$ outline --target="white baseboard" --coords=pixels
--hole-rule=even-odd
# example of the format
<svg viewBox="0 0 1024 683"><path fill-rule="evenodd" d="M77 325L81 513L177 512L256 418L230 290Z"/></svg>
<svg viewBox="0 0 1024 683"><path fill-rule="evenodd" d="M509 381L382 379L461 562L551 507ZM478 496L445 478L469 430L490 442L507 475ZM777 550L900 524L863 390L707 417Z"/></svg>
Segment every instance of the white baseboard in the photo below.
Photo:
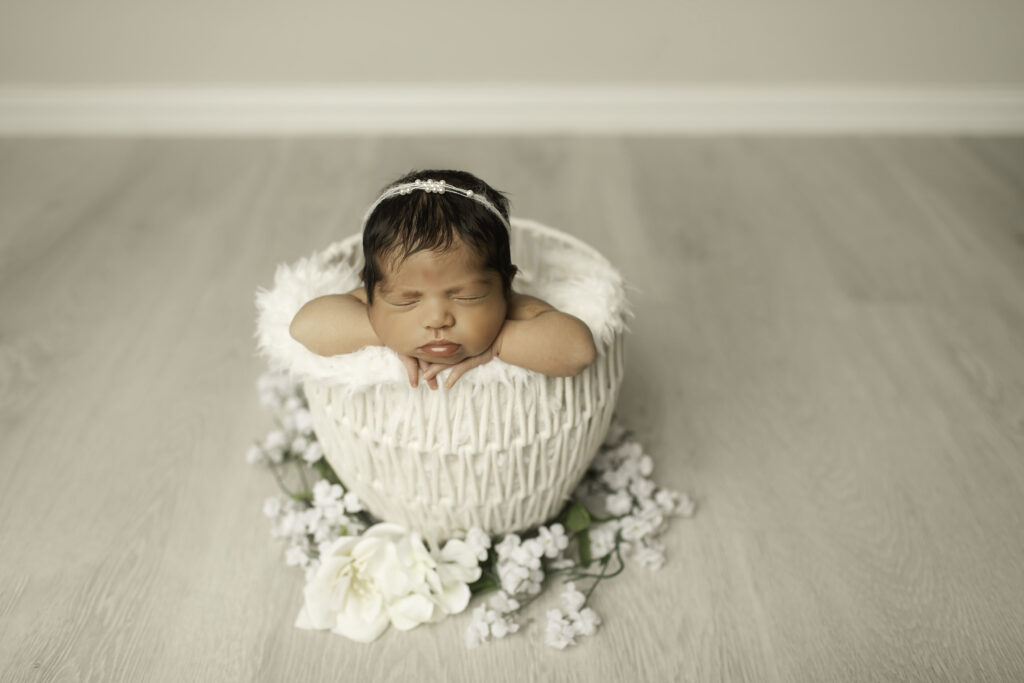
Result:
<svg viewBox="0 0 1024 683"><path fill-rule="evenodd" d="M932 133L955 134L1024 134L1024 86L989 87L685 86L561 86L524 84L475 86L424 85L291 87L0 87L0 136L117 135L130 136L388 134L826 134Z"/></svg>

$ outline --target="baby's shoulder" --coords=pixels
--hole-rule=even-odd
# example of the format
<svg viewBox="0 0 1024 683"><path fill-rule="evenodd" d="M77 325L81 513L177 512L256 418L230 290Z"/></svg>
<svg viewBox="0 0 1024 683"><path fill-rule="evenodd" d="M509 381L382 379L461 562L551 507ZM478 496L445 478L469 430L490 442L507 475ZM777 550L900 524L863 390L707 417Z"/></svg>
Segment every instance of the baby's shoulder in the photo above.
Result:
<svg viewBox="0 0 1024 683"><path fill-rule="evenodd" d="M555 310L553 306L542 300L536 297L514 292L510 299L508 313L506 317L511 320L528 320L534 318L547 311Z"/></svg>

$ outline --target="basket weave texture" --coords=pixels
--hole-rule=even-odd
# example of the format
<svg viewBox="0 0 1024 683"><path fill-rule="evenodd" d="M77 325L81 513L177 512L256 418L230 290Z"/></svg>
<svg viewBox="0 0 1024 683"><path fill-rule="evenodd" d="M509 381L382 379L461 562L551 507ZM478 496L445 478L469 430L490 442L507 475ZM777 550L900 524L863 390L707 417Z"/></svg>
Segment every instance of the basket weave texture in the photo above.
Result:
<svg viewBox="0 0 1024 683"><path fill-rule="evenodd" d="M356 493L374 517L401 525L435 541L462 536L470 526L479 526L492 535L522 531L548 521L557 514L581 480L608 429L623 376L624 300L621 277L597 251L571 236L535 222L512 219L512 259L520 269L515 288L547 299L556 307L573 313L571 304L545 294L560 291L558 283L609 272L617 299L606 303L615 313L617 323L596 332L597 360L576 377L557 378L515 368L505 377L484 383L464 380L487 365L471 371L449 391L440 382L438 390L391 381L354 389L332 377L305 377L303 383L315 431L329 463L348 489ZM333 246L331 261L349 264L355 271L361 263L361 242L358 235ZM591 309L605 305L601 300L586 303ZM587 287L587 293L605 288Z"/></svg>

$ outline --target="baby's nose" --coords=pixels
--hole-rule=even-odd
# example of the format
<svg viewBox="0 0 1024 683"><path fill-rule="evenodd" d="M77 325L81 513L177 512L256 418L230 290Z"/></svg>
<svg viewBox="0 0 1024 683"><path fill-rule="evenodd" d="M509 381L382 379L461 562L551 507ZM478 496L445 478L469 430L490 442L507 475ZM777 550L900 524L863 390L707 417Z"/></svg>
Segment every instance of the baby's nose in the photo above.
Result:
<svg viewBox="0 0 1024 683"><path fill-rule="evenodd" d="M435 329L440 329L449 327L454 324L454 317L451 313L447 305L440 303L435 303L429 307L425 321L426 328Z"/></svg>

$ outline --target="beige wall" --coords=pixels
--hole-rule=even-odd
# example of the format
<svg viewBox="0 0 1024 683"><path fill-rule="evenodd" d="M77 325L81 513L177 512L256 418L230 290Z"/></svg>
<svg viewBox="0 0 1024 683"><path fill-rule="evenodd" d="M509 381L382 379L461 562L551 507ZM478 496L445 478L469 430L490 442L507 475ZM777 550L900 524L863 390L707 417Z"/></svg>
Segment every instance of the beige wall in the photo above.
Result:
<svg viewBox="0 0 1024 683"><path fill-rule="evenodd" d="M553 82L923 84L1024 84L1024 2L1013 0L706 0L640 0L636 2L511 0L500 4L469 0L376 1L296 0L271 2L216 0L45 0L0 0L0 84L254 84L408 82Z"/></svg>

